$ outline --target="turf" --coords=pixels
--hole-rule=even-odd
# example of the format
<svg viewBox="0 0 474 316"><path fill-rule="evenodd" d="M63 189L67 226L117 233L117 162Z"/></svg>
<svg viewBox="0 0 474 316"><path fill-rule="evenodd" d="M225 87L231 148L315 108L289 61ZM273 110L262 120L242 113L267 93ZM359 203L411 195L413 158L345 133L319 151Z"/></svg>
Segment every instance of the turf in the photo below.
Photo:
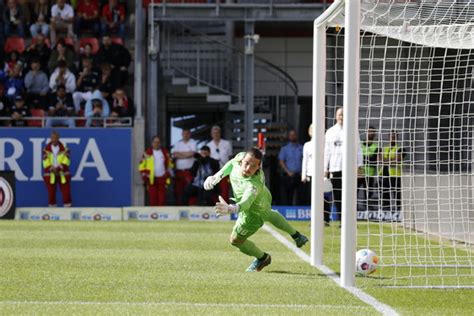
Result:
<svg viewBox="0 0 474 316"><path fill-rule="evenodd" d="M318 313L332 315L350 314L363 315L376 314L375 310L355 298L297 257L266 232L261 231L253 239L263 248L271 250L274 262L265 272L252 274L244 272L251 259L236 251L227 241L233 223L206 223L184 222L156 223L124 222L109 223L99 222L16 222L0 222L0 283L1 300L0 314L180 314L292 314Z"/></svg>
<svg viewBox="0 0 474 316"><path fill-rule="evenodd" d="M264 231L259 231L252 239L263 249L271 253L274 262L261 273L244 273L251 259L235 250L227 241L233 223L177 222L39 222L2 221L0 227L0 314L94 314L172 314L176 315L215 314L240 315L244 314L331 315L367 315L378 314L373 308L363 303L306 263ZM383 287L384 282L379 271L373 277L356 279L358 286L379 300L393 307L402 314L472 315L473 290L432 290L394 289ZM326 228L326 263L338 272L338 245L336 241L339 231L333 227ZM299 231L309 234L308 222L294 222ZM304 250L309 252L309 247L305 245Z"/></svg>

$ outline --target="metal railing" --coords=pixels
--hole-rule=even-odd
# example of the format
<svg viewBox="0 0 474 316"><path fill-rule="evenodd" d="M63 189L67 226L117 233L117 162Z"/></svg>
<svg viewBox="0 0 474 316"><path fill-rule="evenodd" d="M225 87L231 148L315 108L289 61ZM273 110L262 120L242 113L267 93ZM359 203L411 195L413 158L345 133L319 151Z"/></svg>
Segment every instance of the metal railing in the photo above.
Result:
<svg viewBox="0 0 474 316"><path fill-rule="evenodd" d="M231 96L233 104L244 104L244 55L243 51L215 38L194 30L185 24L177 22L165 23L162 32L163 46L162 56L164 63L164 67L190 79L190 85L198 87L203 86L210 87L213 93L223 93ZM296 82L281 68L262 58L255 56L255 79L256 95L261 105L263 97L267 99L267 107L272 108L273 113L279 113L274 119L279 120L291 111L291 107L297 105L298 88Z"/></svg>
<svg viewBox="0 0 474 316"><path fill-rule="evenodd" d="M36 127L41 128L49 126L48 121L52 121L51 122L52 127L58 127L62 126L67 127L68 125L66 121L71 120L74 122L74 127L97 127L101 128L118 127L133 127L133 121L132 117L118 117L96 118L74 117L26 117L17 120L10 117L0 117L0 127L16 127L20 128L29 127ZM25 126L10 126L10 123L15 122L15 121L24 122ZM87 120L91 120L91 126L86 126ZM61 124L57 124L58 121L62 121Z"/></svg>

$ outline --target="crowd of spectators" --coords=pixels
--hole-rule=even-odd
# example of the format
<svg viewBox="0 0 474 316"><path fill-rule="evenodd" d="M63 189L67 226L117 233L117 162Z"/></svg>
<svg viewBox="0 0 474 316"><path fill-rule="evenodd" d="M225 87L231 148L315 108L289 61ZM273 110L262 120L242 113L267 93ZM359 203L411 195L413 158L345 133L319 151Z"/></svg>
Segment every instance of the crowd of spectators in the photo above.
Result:
<svg viewBox="0 0 474 316"><path fill-rule="evenodd" d="M3 19L0 28L0 126L38 126L37 121L24 118L35 117L45 117L43 126L101 126L105 121L110 123L119 122L120 118L133 116L132 102L126 92L126 86L129 75L128 68L131 62L131 54L125 46L126 4L118 0L78 0L74 1L56 0L39 0L35 1L17 0L0 0L0 13ZM70 117L84 118L76 120Z"/></svg>

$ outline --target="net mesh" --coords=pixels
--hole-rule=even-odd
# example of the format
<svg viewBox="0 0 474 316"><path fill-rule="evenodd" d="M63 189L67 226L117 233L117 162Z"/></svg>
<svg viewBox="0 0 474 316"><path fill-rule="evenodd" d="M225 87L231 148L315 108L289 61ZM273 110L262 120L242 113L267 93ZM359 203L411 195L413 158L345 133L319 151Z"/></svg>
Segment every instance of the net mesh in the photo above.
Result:
<svg viewBox="0 0 474 316"><path fill-rule="evenodd" d="M474 287L473 245L474 241L474 94L474 31L474 1L458 1L362 0L361 23L359 132L364 159L363 176L358 179L358 249L369 248L375 251L382 260L378 276L384 285L422 287ZM335 108L343 103L344 30L342 13L327 28L326 128L335 125ZM338 225L334 223L328 230L329 241L324 251L337 253L339 245ZM331 256L325 256L328 265L336 265Z"/></svg>

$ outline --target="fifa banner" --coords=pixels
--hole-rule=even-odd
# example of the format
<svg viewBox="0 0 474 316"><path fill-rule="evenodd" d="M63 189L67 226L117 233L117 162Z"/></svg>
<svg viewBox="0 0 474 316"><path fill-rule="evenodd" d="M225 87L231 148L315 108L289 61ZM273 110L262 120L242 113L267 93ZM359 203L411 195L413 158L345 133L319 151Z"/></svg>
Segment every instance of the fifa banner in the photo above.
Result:
<svg viewBox="0 0 474 316"><path fill-rule="evenodd" d="M73 206L89 207L121 207L125 205L131 205L131 176L136 167L131 165L131 129L127 128L95 129L82 128L78 129L65 129L59 128L60 141L69 148L71 161L70 167L72 179L71 190ZM17 207L35 207L48 205L48 193L42 175L42 150L49 141L52 129L44 128L40 129L26 128L0 128L0 170L11 170L15 172L16 184ZM62 205L62 196L58 185L57 192L58 206Z"/></svg>
<svg viewBox="0 0 474 316"><path fill-rule="evenodd" d="M163 206L165 207L127 207L123 208L123 219L126 220L151 221L175 221L179 220L200 221L227 221L231 220L230 215L216 216L215 211L213 207L185 206L177 206L169 207Z"/></svg>
<svg viewBox="0 0 474 316"><path fill-rule="evenodd" d="M16 198L15 193L15 177L13 171L0 171L0 219L15 219Z"/></svg>
<svg viewBox="0 0 474 316"><path fill-rule="evenodd" d="M72 220L79 221L118 221L122 220L122 208L82 208L78 207L64 208L59 208L46 207L42 208L18 208L16 214L16 220L53 221L59 221L64 220L68 221Z"/></svg>

